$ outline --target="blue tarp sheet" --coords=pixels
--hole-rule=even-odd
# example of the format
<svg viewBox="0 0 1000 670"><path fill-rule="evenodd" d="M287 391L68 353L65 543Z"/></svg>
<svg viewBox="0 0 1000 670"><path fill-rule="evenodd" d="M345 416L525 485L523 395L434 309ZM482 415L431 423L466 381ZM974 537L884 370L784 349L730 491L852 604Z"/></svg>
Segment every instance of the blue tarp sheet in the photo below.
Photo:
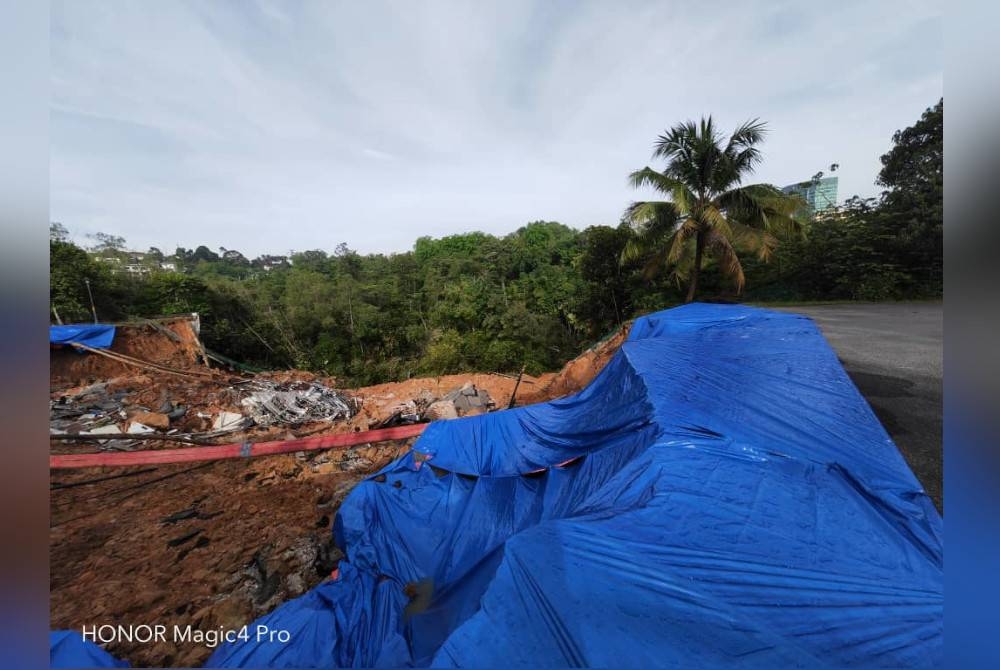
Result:
<svg viewBox="0 0 1000 670"><path fill-rule="evenodd" d="M95 348L107 348L111 347L115 333L115 326L103 324L73 324L69 325L50 325L50 345L65 345L71 343L79 343Z"/></svg>
<svg viewBox="0 0 1000 670"><path fill-rule="evenodd" d="M50 631L50 668L86 668L129 667L128 663L117 659L92 642L83 640L80 631Z"/></svg>
<svg viewBox="0 0 1000 670"><path fill-rule="evenodd" d="M592 383L578 394L553 402L430 425L411 452L355 487L334 521L334 537L346 554L339 575L253 624L290 632L290 643L251 640L218 648L207 665L234 667L384 666L833 667L927 667L941 664L943 596L942 519L811 319L743 306L694 304L639 318L621 349Z"/></svg>

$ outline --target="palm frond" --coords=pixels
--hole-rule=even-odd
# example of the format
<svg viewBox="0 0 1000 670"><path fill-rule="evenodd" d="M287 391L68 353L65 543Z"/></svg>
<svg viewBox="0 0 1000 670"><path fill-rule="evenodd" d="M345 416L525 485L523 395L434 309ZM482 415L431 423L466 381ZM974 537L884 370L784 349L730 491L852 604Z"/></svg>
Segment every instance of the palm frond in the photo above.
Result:
<svg viewBox="0 0 1000 670"><path fill-rule="evenodd" d="M663 249L671 235L676 231L680 221L678 213L673 203L662 201L633 202L627 209L622 219L630 225L631 234L620 256L620 263L628 263L638 260L659 249Z"/></svg>
<svg viewBox="0 0 1000 670"><path fill-rule="evenodd" d="M751 146L736 152L727 153L727 159L729 163L729 168L733 174L737 183L746 175L752 173L762 161L762 155L759 149L755 146Z"/></svg>
<svg viewBox="0 0 1000 670"><path fill-rule="evenodd" d="M660 273L667 264L666 256L661 253L651 253L648 257L643 265L641 275L647 280L651 279Z"/></svg>
<svg viewBox="0 0 1000 670"><path fill-rule="evenodd" d="M761 261L769 261L779 242L778 238L769 231L749 227L735 221L728 221L733 234L730 239L734 247L745 249L756 254Z"/></svg>
<svg viewBox="0 0 1000 670"><path fill-rule="evenodd" d="M690 147L692 142L698 135L698 128L691 120L676 125L658 137L654 145L653 158L663 158L669 160L676 155L684 153Z"/></svg>
<svg viewBox="0 0 1000 670"><path fill-rule="evenodd" d="M629 263L639 260L651 253L652 247L643 240L633 235L627 241L620 254L619 263L623 265Z"/></svg>
<svg viewBox="0 0 1000 670"><path fill-rule="evenodd" d="M767 124L758 118L747 121L734 131L729 140L726 151L728 153L736 153L751 147L763 141L765 135L767 131Z"/></svg>
<svg viewBox="0 0 1000 670"><path fill-rule="evenodd" d="M675 284L678 289L682 289L688 280L694 267L695 245L695 236L686 236L678 247L679 252L676 261L670 262L670 271L668 278Z"/></svg>
<svg viewBox="0 0 1000 670"><path fill-rule="evenodd" d="M717 231L728 239L732 238L733 232L725 215L714 205L714 204L710 203L699 209L697 217L705 224L705 228L713 229Z"/></svg>
<svg viewBox="0 0 1000 670"><path fill-rule="evenodd" d="M651 187L660 192L670 196L678 211L683 213L689 211L690 203L694 200L694 196L683 181L656 171L647 167L630 174L628 179L631 186L635 188Z"/></svg>
<svg viewBox="0 0 1000 670"><path fill-rule="evenodd" d="M697 233L697 223L692 219L686 219L680 226L672 236L666 257L670 263L675 264L680 261L685 250L688 245L687 242L695 238Z"/></svg>
<svg viewBox="0 0 1000 670"><path fill-rule="evenodd" d="M737 254L730 241L716 230L710 229L706 235L705 241L707 250L716 260L722 273L733 280L738 294L742 292L745 282L745 276Z"/></svg>
<svg viewBox="0 0 1000 670"><path fill-rule="evenodd" d="M756 228L783 235L800 233L802 224L799 215L805 202L797 196L786 194L771 185L762 184L737 187L722 194L716 200L719 207L725 211L728 219L752 228Z"/></svg>
<svg viewBox="0 0 1000 670"><path fill-rule="evenodd" d="M718 145L719 141L712 119L708 117L702 119L700 125L690 121L678 124L659 137L654 146L653 158L665 158L669 162L663 174L684 182L692 191L703 191L708 187L709 179L718 154L722 151Z"/></svg>
<svg viewBox="0 0 1000 670"><path fill-rule="evenodd" d="M636 232L647 231L651 226L662 229L671 230L676 226L681 215L675 204L669 201L640 201L631 203L626 209L622 219Z"/></svg>

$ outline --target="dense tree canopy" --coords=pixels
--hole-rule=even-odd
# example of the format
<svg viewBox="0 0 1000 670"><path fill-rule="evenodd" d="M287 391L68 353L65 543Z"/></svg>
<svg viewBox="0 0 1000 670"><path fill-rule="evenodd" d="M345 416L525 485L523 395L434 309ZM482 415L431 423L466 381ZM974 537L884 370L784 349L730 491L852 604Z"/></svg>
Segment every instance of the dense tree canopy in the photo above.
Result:
<svg viewBox="0 0 1000 670"><path fill-rule="evenodd" d="M932 283L939 280L942 270L943 240L943 98L934 107L927 109L915 126L894 133L892 149L880 158L883 166L876 183L887 188L882 197L882 213L889 219L886 224L893 239L896 253L902 256L902 262L909 267L917 280Z"/></svg>

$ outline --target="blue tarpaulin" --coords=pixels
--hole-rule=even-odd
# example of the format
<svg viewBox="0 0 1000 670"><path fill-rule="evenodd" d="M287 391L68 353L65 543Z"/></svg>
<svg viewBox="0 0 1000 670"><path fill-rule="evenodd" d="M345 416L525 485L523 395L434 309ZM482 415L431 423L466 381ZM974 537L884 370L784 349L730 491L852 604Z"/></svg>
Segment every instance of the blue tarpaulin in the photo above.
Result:
<svg viewBox="0 0 1000 670"><path fill-rule="evenodd" d="M127 662L116 659L94 643L83 639L81 631L50 631L50 668L92 668L129 667Z"/></svg>
<svg viewBox="0 0 1000 670"><path fill-rule="evenodd" d="M115 334L115 326L104 324L72 324L70 325L50 325L50 345L66 345L72 343L83 344L93 348L110 348Z"/></svg>
<svg viewBox="0 0 1000 670"><path fill-rule="evenodd" d="M217 648L207 665L232 667L353 666L863 667L938 666L942 658L943 569L941 517L811 319L744 306L693 304L639 318L620 351L583 392L556 401L430 425L409 453L358 485L343 503L334 523L335 540L345 552L338 577L285 604L250 626L290 632L290 642L258 637Z"/></svg>

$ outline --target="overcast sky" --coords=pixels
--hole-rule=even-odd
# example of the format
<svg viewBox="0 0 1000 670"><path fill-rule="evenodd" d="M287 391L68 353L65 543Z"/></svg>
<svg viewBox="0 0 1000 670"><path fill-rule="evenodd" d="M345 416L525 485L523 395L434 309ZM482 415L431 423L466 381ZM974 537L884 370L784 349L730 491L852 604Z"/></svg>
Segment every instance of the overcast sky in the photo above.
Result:
<svg viewBox="0 0 1000 670"><path fill-rule="evenodd" d="M87 1L52 3L51 219L65 224L79 241L98 231L124 236L132 249L208 246L239 249L249 256L319 248L330 251L341 241L362 252L407 251L417 237L479 230L503 235L532 220L556 220L576 228L617 222L628 201L649 195L629 190L625 176L648 163L655 136L676 122L712 114L726 130L753 116L767 120L770 129L756 181L791 184L839 162L840 197L878 194L874 180L894 130L910 125L943 94L942 24L940 3L918 2L519 2L180 2Z"/></svg>

